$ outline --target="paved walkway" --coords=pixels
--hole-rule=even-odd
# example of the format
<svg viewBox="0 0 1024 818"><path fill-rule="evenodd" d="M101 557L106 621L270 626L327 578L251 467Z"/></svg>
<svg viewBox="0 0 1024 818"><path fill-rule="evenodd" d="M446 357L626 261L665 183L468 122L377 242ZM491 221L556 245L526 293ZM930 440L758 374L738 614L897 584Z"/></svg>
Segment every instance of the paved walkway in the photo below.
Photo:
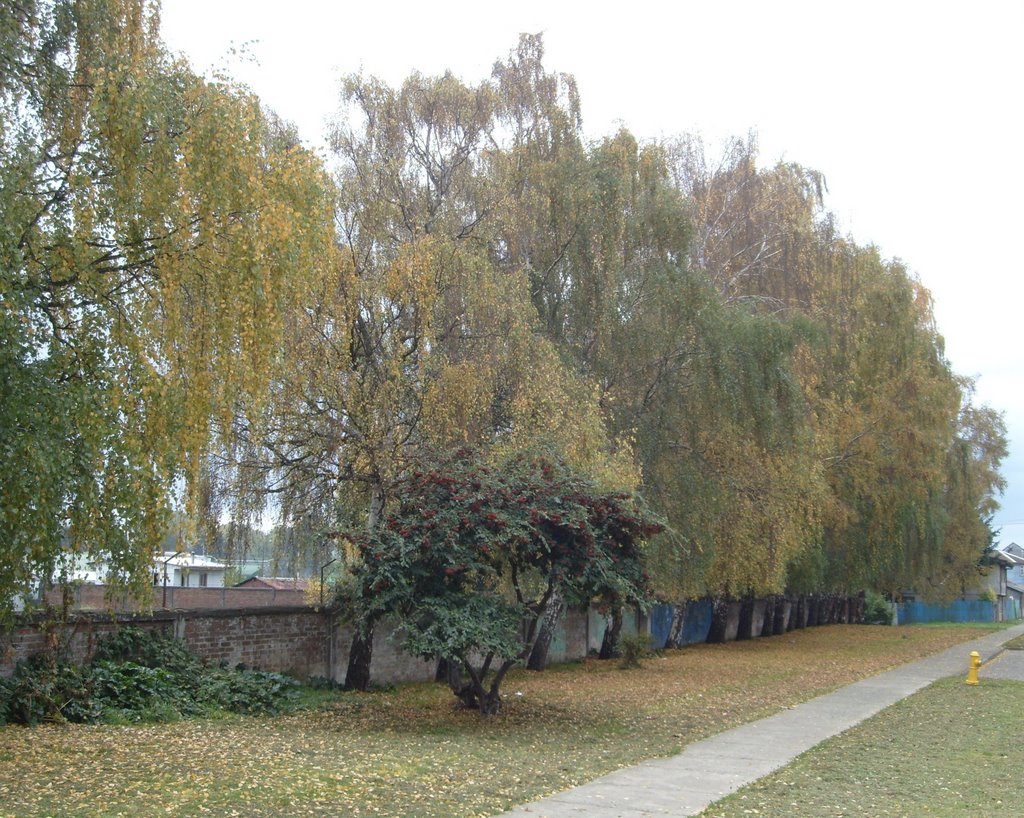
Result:
<svg viewBox="0 0 1024 818"><path fill-rule="evenodd" d="M824 740L846 730L940 678L967 673L969 652L977 649L984 664L980 678L1015 678L1024 681L1024 651L1001 651L1002 642L1024 633L1023 623L861 681L756 722L738 727L690 745L677 756L654 760L611 773L582 786L522 806L503 814L502 818L578 818L583 815L598 818L639 818L643 816L692 816L732 792L780 768Z"/></svg>

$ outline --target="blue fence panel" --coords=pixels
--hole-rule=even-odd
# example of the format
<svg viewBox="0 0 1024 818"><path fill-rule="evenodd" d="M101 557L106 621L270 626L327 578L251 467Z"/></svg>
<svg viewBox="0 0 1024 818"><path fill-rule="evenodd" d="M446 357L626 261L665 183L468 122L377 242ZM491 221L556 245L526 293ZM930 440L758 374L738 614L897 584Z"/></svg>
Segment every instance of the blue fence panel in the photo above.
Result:
<svg viewBox="0 0 1024 818"><path fill-rule="evenodd" d="M650 632L652 648L659 649L665 645L669 636L675 608L667 604L657 604L651 610L649 614Z"/></svg>
<svg viewBox="0 0 1024 818"><path fill-rule="evenodd" d="M920 624L934 622L991 622L996 621L995 605L991 602L980 600L958 600L948 604L927 603L921 602L901 603L897 605L897 624Z"/></svg>
<svg viewBox="0 0 1024 818"><path fill-rule="evenodd" d="M709 599L695 601L690 603L685 620L682 640L683 644L701 643L706 641L711 628L712 618L712 603Z"/></svg>
<svg viewBox="0 0 1024 818"><path fill-rule="evenodd" d="M712 603L708 600L689 601L682 635L681 644L691 644L705 642L711 626ZM669 638L676 607L668 604L658 604L652 608L649 615L650 631L652 645L655 649L664 647Z"/></svg>

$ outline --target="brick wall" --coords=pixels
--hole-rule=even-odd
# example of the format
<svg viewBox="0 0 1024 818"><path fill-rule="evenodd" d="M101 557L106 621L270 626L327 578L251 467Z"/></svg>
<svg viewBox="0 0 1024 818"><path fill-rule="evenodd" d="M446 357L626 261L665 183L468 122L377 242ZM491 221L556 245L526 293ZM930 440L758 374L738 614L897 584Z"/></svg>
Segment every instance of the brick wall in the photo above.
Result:
<svg viewBox="0 0 1024 818"><path fill-rule="evenodd" d="M64 626L47 622L41 614L24 619L8 633L0 633L0 676L9 676L17 662L49 647L58 646L70 660L83 665L90 658L100 638L126 625L165 632L183 640L194 653L210 662L226 661L230 665L243 664L258 669L288 673L304 680L318 675L343 683L353 634L351 627L338 625L337 613L306 606L298 607L266 606L261 608L178 611L156 611L146 614L136 614L81 611L73 612ZM436 663L405 654L386 622L375 629L370 682L379 684L433 679ZM570 609L564 623L565 649L550 657L551 661L564 661L584 657L587 649L587 612Z"/></svg>
<svg viewBox="0 0 1024 818"><path fill-rule="evenodd" d="M76 610L89 611L129 611L158 610L230 608L235 609L271 606L306 606L310 601L305 591L293 589L249 588L210 588L169 586L154 586L151 598L140 602L129 598L122 593L113 595L105 585L76 585L71 588L72 607ZM62 606L62 589L56 588L46 592L45 601L56 608Z"/></svg>
<svg viewBox="0 0 1024 818"><path fill-rule="evenodd" d="M329 675L328 654L329 619L322 612L309 608L279 608L254 611L212 611L197 615L185 614L176 620L177 635L200 657L211 662L225 661L232 666L241 663L254 668L288 673L302 679Z"/></svg>
<svg viewBox="0 0 1024 818"><path fill-rule="evenodd" d="M425 681L433 679L436 668L436 661L425 661L400 651L399 643L393 636L393 632L386 622L374 628L374 635L371 665L371 684L382 684L415 681ZM350 626L335 626L332 637L332 654L333 674L331 678L340 683L344 681L347 670L350 649L354 633Z"/></svg>
<svg viewBox="0 0 1024 818"><path fill-rule="evenodd" d="M91 657L98 641L127 622L146 630L161 630L173 634L174 622L173 617L169 615L132 619L123 618L119 619L104 615L77 614L72 616L66 624L58 625L40 616L31 617L19 623L9 632L0 634L0 676L9 676L16 663L49 648L55 648L72 662L83 664Z"/></svg>

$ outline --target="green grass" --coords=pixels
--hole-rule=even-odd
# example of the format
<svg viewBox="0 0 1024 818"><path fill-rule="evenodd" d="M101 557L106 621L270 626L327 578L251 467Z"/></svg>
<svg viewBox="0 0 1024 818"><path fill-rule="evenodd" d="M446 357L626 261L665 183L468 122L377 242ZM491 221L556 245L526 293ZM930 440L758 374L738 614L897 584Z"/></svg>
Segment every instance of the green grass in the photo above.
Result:
<svg viewBox="0 0 1024 818"><path fill-rule="evenodd" d="M45 725L39 728L0 728L0 816L302 816L391 816L395 818L463 818L492 814L645 759L672 754L690 742L794 704L860 678L982 634L985 630L871 626L830 626L737 643L693 646L645 661L643 669L621 670L617 663L588 660L541 673L514 671L504 685L506 709L492 720L452 707L453 697L444 687L432 684L403 685L370 694L308 692L310 709L274 717L233 717L130 726Z"/></svg>
<svg viewBox="0 0 1024 818"><path fill-rule="evenodd" d="M978 630L997 631L1006 629L1021 623L1018 621L1004 621L1002 622L942 622L922 623L911 625L905 625L899 627L932 628L951 629L964 628L972 630Z"/></svg>
<svg viewBox="0 0 1024 818"><path fill-rule="evenodd" d="M1024 635L1021 635L1005 643L1004 647L1008 649L1017 650L1024 650Z"/></svg>
<svg viewBox="0 0 1024 818"><path fill-rule="evenodd" d="M745 788L701 813L701 818L748 818L753 815L793 818L901 817L938 816L945 818L1017 818L1022 814L1024 755L1024 683L988 680L973 688L956 679L942 680L851 730L816 747L780 771Z"/></svg>

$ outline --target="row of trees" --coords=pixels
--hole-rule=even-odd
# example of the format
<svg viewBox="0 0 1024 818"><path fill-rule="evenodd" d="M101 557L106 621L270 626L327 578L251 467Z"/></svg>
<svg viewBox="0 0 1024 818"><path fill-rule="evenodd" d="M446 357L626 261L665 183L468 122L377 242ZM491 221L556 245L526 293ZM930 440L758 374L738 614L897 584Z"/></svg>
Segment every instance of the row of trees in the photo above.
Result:
<svg viewBox="0 0 1024 818"><path fill-rule="evenodd" d="M4 1L0 54L0 444L3 453L0 604L4 609L70 552L106 553L124 582L145 581L150 552L177 504L214 533L227 517L243 533L270 509L298 549L344 542L356 568L386 538L382 522L406 514L425 474L465 446L484 470L542 457L586 481L591 498L643 496L668 525L643 551L653 591L664 600L872 588L953 595L971 578L987 544L1006 443L1001 416L971 402L971 384L949 370L926 289L902 266L840 234L823 204L822 176L792 163L759 168L754 139L735 139L714 159L693 136L640 143L626 129L594 143L584 138L575 81L545 68L541 38L525 36L484 82L412 74L398 89L364 76L347 77L328 165L302 148L293 132L227 79L203 80L160 46L155 4L140 0ZM636 545L661 528L641 514ZM572 593L604 594L603 585L579 586ZM484 559L473 582L498 570Z"/></svg>

